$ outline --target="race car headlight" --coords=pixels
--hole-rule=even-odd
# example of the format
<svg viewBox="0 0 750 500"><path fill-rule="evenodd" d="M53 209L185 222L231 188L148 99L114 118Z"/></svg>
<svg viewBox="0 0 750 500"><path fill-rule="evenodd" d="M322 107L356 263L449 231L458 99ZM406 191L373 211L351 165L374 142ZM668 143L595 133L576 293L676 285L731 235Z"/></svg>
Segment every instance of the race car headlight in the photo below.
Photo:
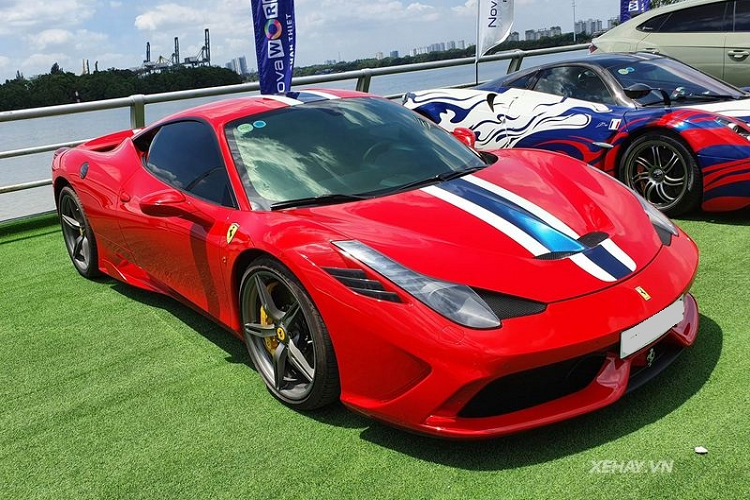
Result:
<svg viewBox="0 0 750 500"><path fill-rule="evenodd" d="M717 117L715 121L722 125L723 125L744 138L750 140L750 132L744 127L738 123L732 120L728 119L724 117Z"/></svg>
<svg viewBox="0 0 750 500"><path fill-rule="evenodd" d="M660 211L653 205L644 199L641 195L634 191L632 191L635 196L648 216L663 244L668 245L671 241L671 237L679 235L676 227L669 218Z"/></svg>
<svg viewBox="0 0 750 500"><path fill-rule="evenodd" d="M495 328L500 326L500 321L486 303L469 287L432 278L413 271L405 267L379 252L356 240L331 242L337 247L350 256L364 264L383 276L441 315L463 326L480 329Z"/></svg>

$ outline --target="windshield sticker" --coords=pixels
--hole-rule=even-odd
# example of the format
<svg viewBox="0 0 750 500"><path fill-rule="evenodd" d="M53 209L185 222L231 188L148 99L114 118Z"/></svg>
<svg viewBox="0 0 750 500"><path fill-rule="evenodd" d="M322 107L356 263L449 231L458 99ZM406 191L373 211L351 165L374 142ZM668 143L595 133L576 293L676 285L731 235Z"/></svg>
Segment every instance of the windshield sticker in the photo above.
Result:
<svg viewBox="0 0 750 500"><path fill-rule="evenodd" d="M266 126L266 122L261 120L260 120L253 122L253 126L256 128L263 128Z"/></svg>
<svg viewBox="0 0 750 500"><path fill-rule="evenodd" d="M253 126L252 125L247 123L242 123L244 124L240 124L237 128L237 131L244 135L252 131L253 130Z"/></svg>
<svg viewBox="0 0 750 500"><path fill-rule="evenodd" d="M618 70L618 73L622 75L626 75L635 72L635 68L631 67L626 67L628 68L622 68Z"/></svg>

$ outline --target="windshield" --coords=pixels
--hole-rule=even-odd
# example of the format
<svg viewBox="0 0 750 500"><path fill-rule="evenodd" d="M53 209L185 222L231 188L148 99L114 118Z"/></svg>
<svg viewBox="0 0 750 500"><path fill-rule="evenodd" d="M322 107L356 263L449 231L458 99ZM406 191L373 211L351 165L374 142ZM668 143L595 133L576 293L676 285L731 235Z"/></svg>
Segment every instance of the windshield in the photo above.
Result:
<svg viewBox="0 0 750 500"><path fill-rule="evenodd" d="M347 201L347 198L381 196L414 186L422 180L459 171L475 169L486 165L480 157L450 134L408 109L384 99L374 98L322 100L255 115L230 122L224 127L230 148L252 206L267 209L295 200L320 198L320 204Z"/></svg>
<svg viewBox="0 0 750 500"><path fill-rule="evenodd" d="M626 88L637 83L643 83L655 89L663 89L676 101L706 102L741 98L745 97L744 93L729 85L675 60L665 58L652 60L634 61L627 64L613 66L607 68L622 87ZM653 92L643 98L635 101L644 106L663 103L661 93Z"/></svg>

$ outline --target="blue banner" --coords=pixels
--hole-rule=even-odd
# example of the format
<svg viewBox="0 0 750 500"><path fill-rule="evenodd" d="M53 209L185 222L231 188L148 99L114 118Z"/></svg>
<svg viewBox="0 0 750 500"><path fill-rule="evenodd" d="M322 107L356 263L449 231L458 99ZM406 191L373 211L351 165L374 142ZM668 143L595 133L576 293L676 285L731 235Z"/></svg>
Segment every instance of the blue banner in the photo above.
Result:
<svg viewBox="0 0 750 500"><path fill-rule="evenodd" d="M651 0L621 0L621 5L620 24L631 19L631 18L643 13L650 9L651 5Z"/></svg>
<svg viewBox="0 0 750 500"><path fill-rule="evenodd" d="M295 48L295 35L294 0L251 0L254 24L256 51L261 94L286 94L290 89L294 64Z"/></svg>

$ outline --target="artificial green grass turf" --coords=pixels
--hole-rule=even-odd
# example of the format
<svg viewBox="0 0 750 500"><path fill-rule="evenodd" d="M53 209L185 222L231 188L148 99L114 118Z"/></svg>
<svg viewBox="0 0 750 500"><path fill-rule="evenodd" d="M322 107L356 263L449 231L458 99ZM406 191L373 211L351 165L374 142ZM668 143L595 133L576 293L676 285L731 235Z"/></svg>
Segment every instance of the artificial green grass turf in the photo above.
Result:
<svg viewBox="0 0 750 500"><path fill-rule="evenodd" d="M311 414L296 413L272 399L251 367L243 344L216 325L173 300L109 280L89 281L78 276L67 256L58 227L43 223L0 225L0 499L58 498L253 498L556 498L750 498L750 397L747 382L750 371L750 210L734 214L679 221L702 249L700 272L693 288L703 320L696 344L655 380L606 409L561 424L489 442L457 443L410 435L353 414L338 406ZM592 461L673 461L672 473L591 473ZM696 455L692 449L700 444L710 449L707 456Z"/></svg>

